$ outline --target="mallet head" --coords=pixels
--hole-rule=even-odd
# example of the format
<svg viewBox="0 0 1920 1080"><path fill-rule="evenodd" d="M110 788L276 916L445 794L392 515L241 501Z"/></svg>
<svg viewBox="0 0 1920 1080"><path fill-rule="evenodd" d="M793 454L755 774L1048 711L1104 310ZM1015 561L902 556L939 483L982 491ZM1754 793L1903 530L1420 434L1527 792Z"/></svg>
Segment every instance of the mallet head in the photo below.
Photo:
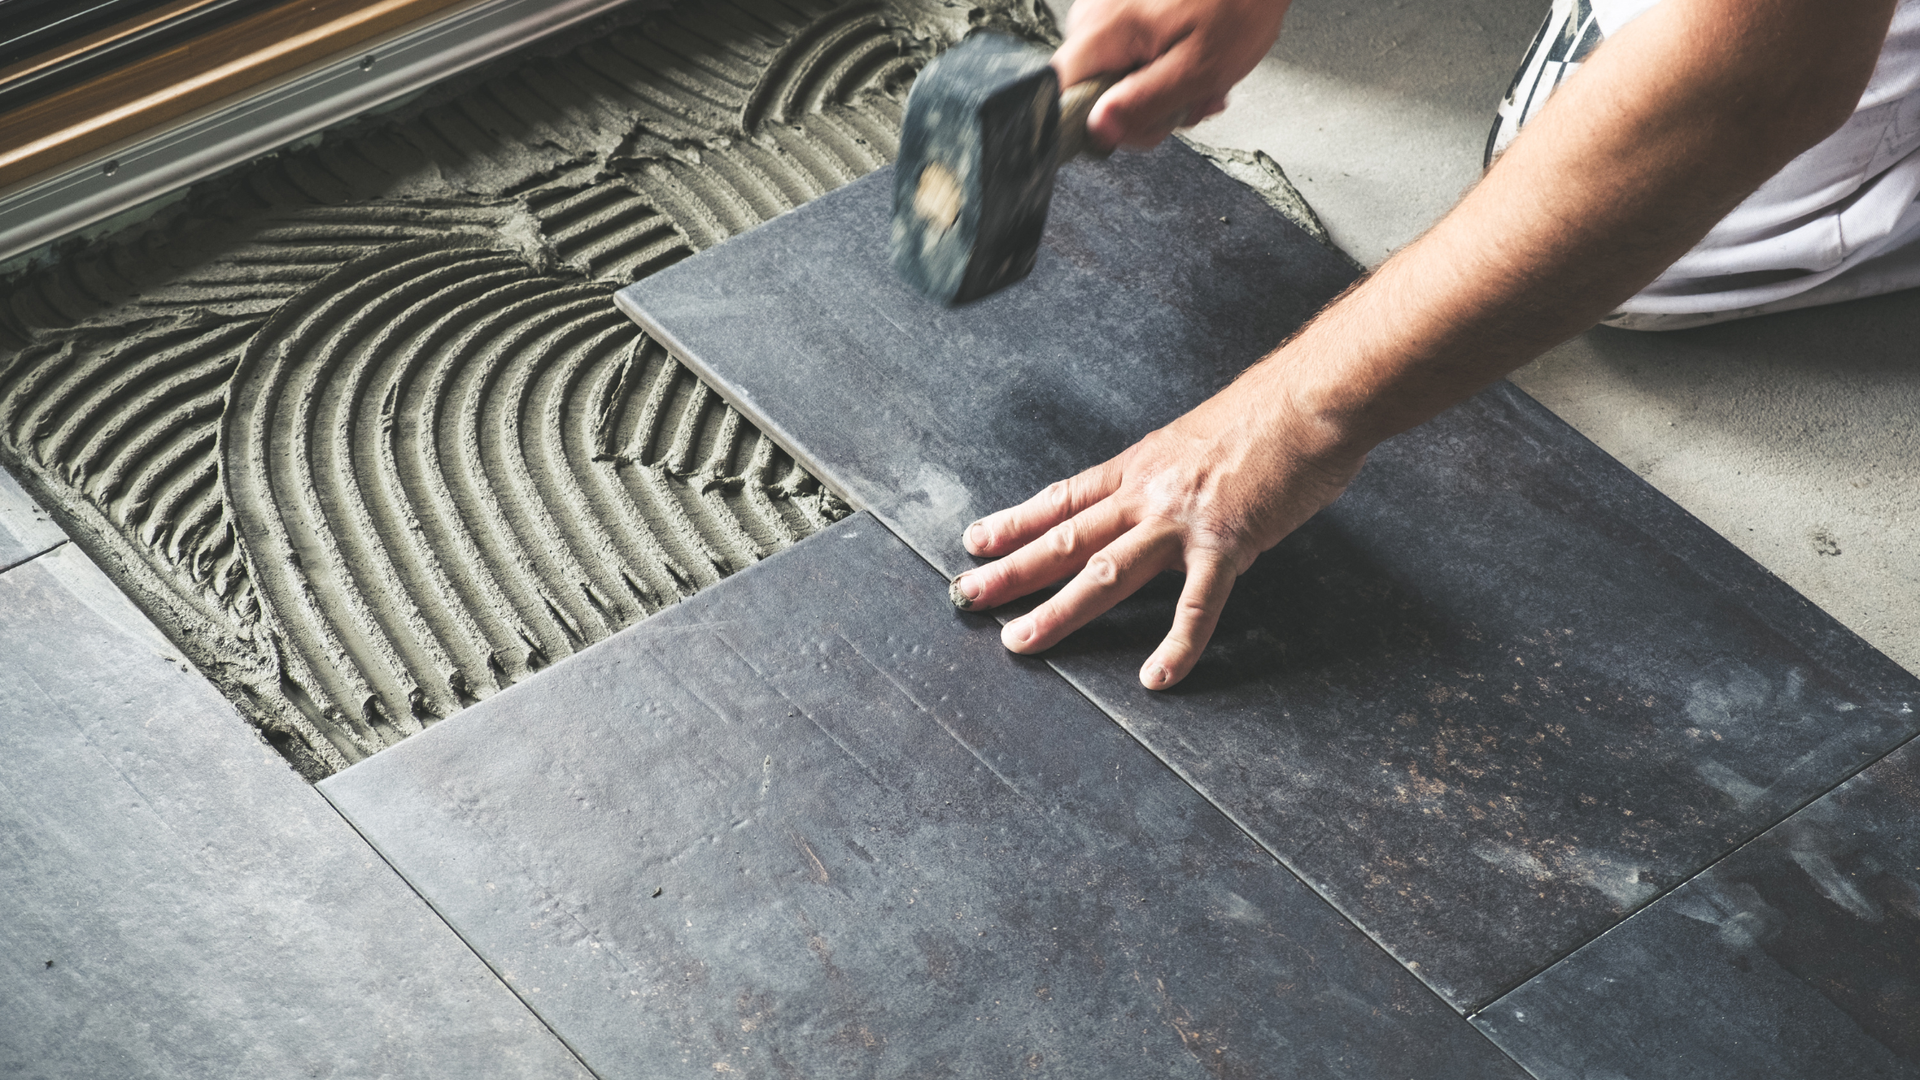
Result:
<svg viewBox="0 0 1920 1080"><path fill-rule="evenodd" d="M1000 33L975 32L924 68L910 91L895 176L891 242L892 259L901 276L925 295L952 305L977 299L1023 277L1032 269L1049 207L1059 157L1060 98L1058 80L1043 49Z"/></svg>

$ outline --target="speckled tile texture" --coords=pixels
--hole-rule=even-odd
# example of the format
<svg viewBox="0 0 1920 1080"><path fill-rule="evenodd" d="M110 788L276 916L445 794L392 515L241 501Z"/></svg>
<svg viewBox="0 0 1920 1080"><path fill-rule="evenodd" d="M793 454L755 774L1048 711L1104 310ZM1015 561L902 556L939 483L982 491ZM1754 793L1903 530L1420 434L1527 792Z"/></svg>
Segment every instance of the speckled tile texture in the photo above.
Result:
<svg viewBox="0 0 1920 1080"><path fill-rule="evenodd" d="M321 789L606 1080L692 1073L758 1076L1337 1077L1450 1077L1518 1080L1523 1075L1476 1031L1043 664L1006 654L991 621L954 612L940 576L870 516L860 514L409 742L322 782Z"/></svg>
<svg viewBox="0 0 1920 1080"><path fill-rule="evenodd" d="M1765 1080L1809 1077L1920 1078L1920 743L1910 742L1606 935L1487 1008L1476 1022L1543 1080L1571 1080L1599 1075L1690 1077L1700 1080Z"/></svg>
<svg viewBox="0 0 1920 1080"><path fill-rule="evenodd" d="M308 1076L589 1079L586 1070L311 787L299 779L75 545L66 545L0 576L0 1006L0 1075L38 1080L99 1080L104 1077Z"/></svg>
<svg viewBox="0 0 1920 1080"><path fill-rule="evenodd" d="M1350 492L1242 576L1209 652L1186 684L1166 695L1141 690L1135 672L1171 619L1175 583L1157 585L1051 651L1053 664L1462 1011L1477 1009L1824 792L1919 728L1920 683L1510 385L1502 385L1376 451ZM1352 270L1187 151L1174 147L1062 173L1038 268L1022 285L957 310L924 303L894 280L884 257L884 177L873 178L623 291L622 305L822 477L870 507L948 575L973 564L958 544L965 523L1101 461L1223 384L1350 278ZM849 427L828 403L859 399L867 424Z"/></svg>
<svg viewBox="0 0 1920 1080"><path fill-rule="evenodd" d="M26 493L9 473L0 468L0 573L21 564L65 541L65 534L43 509Z"/></svg>

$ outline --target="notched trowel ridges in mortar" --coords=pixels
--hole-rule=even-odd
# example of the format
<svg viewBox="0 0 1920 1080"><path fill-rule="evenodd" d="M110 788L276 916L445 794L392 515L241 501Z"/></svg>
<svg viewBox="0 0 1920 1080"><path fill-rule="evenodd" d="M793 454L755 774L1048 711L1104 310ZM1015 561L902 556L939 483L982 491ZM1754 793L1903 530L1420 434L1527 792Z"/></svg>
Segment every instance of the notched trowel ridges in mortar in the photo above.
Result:
<svg viewBox="0 0 1920 1080"><path fill-rule="evenodd" d="M766 437L615 311L609 291L848 182L892 158L905 90L920 63L980 21L1049 37L1052 25L1025 0L969 10L924 0L840 4L745 1L691 5L600 34L562 55L531 58L378 122L272 157L200 189L147 224L71 252L43 271L15 280L0 312L0 457L296 765L314 778L339 769L837 520L846 508Z"/></svg>

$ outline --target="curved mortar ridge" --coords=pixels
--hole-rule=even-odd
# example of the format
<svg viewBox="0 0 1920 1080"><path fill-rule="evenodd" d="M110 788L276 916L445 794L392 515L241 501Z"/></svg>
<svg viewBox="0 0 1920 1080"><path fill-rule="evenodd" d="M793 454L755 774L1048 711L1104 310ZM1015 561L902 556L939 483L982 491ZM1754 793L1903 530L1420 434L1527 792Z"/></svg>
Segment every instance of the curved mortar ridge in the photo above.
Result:
<svg viewBox="0 0 1920 1080"><path fill-rule="evenodd" d="M531 58L398 113L203 185L158 219L75 251L45 271L10 283L0 307L0 453L81 543L302 772L316 779L391 744L829 524L846 508L768 439L615 311L610 291L865 174L893 156L907 83L925 60L977 23L1050 38L1051 22L1028 0L961 6L934 0L728 0L669 11L601 34L560 56Z"/></svg>

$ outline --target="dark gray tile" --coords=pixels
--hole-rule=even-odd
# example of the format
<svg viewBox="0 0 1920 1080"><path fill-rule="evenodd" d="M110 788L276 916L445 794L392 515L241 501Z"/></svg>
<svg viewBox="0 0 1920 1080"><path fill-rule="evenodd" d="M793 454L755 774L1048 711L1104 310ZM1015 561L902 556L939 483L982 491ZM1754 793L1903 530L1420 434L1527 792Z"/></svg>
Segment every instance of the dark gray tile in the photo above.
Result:
<svg viewBox="0 0 1920 1080"><path fill-rule="evenodd" d="M27 494L7 470L0 467L0 574L57 546L66 539L65 534Z"/></svg>
<svg viewBox="0 0 1920 1080"><path fill-rule="evenodd" d="M1579 1080L1592 1076L1672 1077L1693 1080L1920 1077L1920 743L1909 743L1672 893L1489 1007L1476 1021L1544 1080Z"/></svg>
<svg viewBox="0 0 1920 1080"><path fill-rule="evenodd" d="M720 1073L756 1076L1271 1076L1320 1076L1517 1077L1521 1074L1459 1017L1042 664L1006 654L991 620L952 611L938 574L863 513L323 783L321 788L604 1078Z"/></svg>
<svg viewBox="0 0 1920 1080"><path fill-rule="evenodd" d="M888 168L634 285L617 295L624 309L839 491L886 521L913 547L949 573L971 562L958 543L964 524L1116 452L1228 383L1352 280L1355 268L1290 224L1253 192L1183 146L1171 144L1158 152L1070 164L1059 172L1048 229L1034 270L1027 280L959 309L930 303L895 278L887 251L892 175Z"/></svg>
<svg viewBox="0 0 1920 1080"><path fill-rule="evenodd" d="M27 1078L272 1076L581 1077L589 1075L325 801L298 778L71 544L0 576L0 1076Z"/></svg>
<svg viewBox="0 0 1920 1080"><path fill-rule="evenodd" d="M1052 663L1463 1009L1482 1005L1804 804L1915 731L1916 681L1512 388L1501 386L1379 450L1349 493L1244 574L1203 662L1175 692L1155 695L1137 684L1137 665L1168 628L1178 582L1168 577L1051 652Z"/></svg>
<svg viewBox="0 0 1920 1080"><path fill-rule="evenodd" d="M1239 584L1209 656L1179 691L1155 696L1139 688L1134 673L1170 620L1174 582L1167 580L1052 652L1053 664L1462 1010L1484 1004L1811 799L1915 731L1919 684L1519 392L1504 384L1378 451L1350 494L1267 556ZM893 281L884 254L884 180L850 187L624 291L621 302L820 474L878 512L944 572L962 569L961 525L1098 461L1203 397L1346 280L1337 260L1185 150L1170 149L1063 173L1038 271L1027 282L960 310L920 302Z"/></svg>

